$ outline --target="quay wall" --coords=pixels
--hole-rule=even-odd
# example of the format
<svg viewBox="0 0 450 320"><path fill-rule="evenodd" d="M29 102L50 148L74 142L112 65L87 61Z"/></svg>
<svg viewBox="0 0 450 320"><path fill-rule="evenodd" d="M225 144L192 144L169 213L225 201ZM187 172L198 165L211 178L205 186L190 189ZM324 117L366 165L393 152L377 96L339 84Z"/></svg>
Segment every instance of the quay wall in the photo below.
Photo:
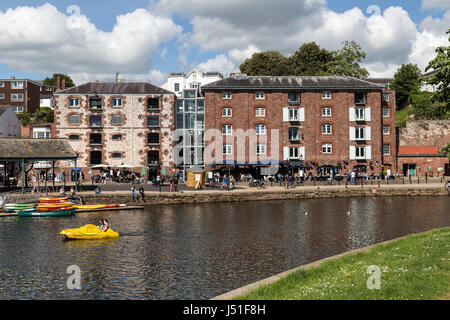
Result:
<svg viewBox="0 0 450 320"><path fill-rule="evenodd" d="M361 188L351 188L327 189L319 187L315 189L303 190L297 189L281 191L267 190L241 192L237 191L231 192L224 191L212 192L154 193L146 193L145 202L141 201L133 203L130 192L124 193L117 192L108 194L96 195L83 195L83 198L87 204L110 203L122 203L132 205L144 205L187 204L201 203L224 202L259 201L270 200L290 200L345 197L369 197L392 196L435 196L437 195L448 196L448 192L443 187L411 188L371 188L367 187Z"/></svg>

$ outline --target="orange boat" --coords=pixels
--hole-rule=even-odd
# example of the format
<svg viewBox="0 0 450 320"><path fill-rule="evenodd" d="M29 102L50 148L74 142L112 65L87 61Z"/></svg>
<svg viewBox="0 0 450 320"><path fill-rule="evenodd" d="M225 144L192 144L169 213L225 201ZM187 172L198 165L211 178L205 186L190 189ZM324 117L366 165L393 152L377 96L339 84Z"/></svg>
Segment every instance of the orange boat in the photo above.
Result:
<svg viewBox="0 0 450 320"><path fill-rule="evenodd" d="M68 197L48 197L44 198L39 198L39 202L42 203L53 203L64 202L68 200Z"/></svg>
<svg viewBox="0 0 450 320"><path fill-rule="evenodd" d="M37 210L40 211L62 211L71 209L75 209L74 208L73 206L69 206L67 207L50 208L45 208L37 207Z"/></svg>

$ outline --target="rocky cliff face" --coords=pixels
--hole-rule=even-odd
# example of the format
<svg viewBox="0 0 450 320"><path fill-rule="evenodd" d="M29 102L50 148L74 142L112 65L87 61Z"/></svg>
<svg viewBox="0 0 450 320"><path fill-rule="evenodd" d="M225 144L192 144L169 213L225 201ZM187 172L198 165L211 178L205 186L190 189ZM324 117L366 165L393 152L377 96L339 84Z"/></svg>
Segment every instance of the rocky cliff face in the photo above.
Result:
<svg viewBox="0 0 450 320"><path fill-rule="evenodd" d="M420 146L437 146L440 148L450 142L450 120L417 120L415 121L408 121L405 128L400 128L399 135L399 146L405 146L411 145Z"/></svg>

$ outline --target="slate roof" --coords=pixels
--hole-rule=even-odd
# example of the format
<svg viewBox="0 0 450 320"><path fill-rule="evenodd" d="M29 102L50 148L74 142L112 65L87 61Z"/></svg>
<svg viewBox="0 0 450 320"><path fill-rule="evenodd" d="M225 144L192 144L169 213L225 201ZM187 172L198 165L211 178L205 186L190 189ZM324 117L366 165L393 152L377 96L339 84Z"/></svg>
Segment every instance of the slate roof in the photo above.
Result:
<svg viewBox="0 0 450 320"><path fill-rule="evenodd" d="M10 108L10 106L0 106L0 116L6 111L7 111L8 108Z"/></svg>
<svg viewBox="0 0 450 320"><path fill-rule="evenodd" d="M0 141L0 161L6 161L19 160L23 158L26 160L74 160L79 157L72 148L67 140L63 139L28 139L2 138Z"/></svg>
<svg viewBox="0 0 450 320"><path fill-rule="evenodd" d="M287 90L291 89L304 90L327 89L333 89L354 90L358 89L369 90L380 90L384 89L384 86L367 81L345 76L245 76L240 75L228 78L210 83L201 87L205 90L230 89L283 89Z"/></svg>
<svg viewBox="0 0 450 320"><path fill-rule="evenodd" d="M172 92L164 89L160 87L154 85L148 82L89 82L84 84L56 92L55 91L55 95L62 94L125 94L175 94Z"/></svg>

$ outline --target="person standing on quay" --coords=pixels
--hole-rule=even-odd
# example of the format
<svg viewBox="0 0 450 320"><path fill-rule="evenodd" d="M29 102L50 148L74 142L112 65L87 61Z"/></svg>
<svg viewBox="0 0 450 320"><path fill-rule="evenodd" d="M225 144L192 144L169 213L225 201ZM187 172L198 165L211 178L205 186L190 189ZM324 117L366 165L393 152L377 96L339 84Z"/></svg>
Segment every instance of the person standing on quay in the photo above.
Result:
<svg viewBox="0 0 450 320"><path fill-rule="evenodd" d="M142 184L139 188L139 190L138 190L144 203L146 203L144 191L144 187L143 189Z"/></svg>
<svg viewBox="0 0 450 320"><path fill-rule="evenodd" d="M137 193L136 192L136 187L135 189L134 184L131 188L132 196L132 200L134 201L138 200L136 201L139 201L139 197Z"/></svg>

